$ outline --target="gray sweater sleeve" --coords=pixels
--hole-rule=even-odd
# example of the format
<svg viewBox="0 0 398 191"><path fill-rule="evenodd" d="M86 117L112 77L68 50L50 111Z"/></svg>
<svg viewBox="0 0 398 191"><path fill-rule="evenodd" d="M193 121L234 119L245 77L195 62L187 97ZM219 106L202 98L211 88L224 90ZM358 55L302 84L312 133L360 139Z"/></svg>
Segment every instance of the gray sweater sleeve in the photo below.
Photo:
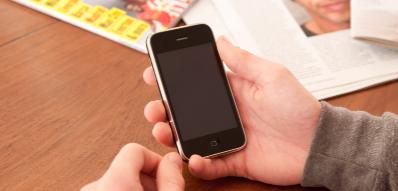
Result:
<svg viewBox="0 0 398 191"><path fill-rule="evenodd" d="M325 102L321 102L322 110L316 133L306 163L302 182L302 186L323 186L333 190L359 190L363 191L372 190L398 190L398 117L391 113L385 113L381 117L373 116L365 112L358 111L354 112L340 107L334 107Z"/></svg>

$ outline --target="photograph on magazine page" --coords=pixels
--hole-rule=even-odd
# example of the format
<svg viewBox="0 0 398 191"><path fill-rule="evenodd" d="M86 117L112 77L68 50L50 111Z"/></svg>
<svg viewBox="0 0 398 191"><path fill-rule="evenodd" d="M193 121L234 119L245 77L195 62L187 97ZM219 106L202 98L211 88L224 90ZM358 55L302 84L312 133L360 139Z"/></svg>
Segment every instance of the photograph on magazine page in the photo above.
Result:
<svg viewBox="0 0 398 191"><path fill-rule="evenodd" d="M188 8L193 1L194 0L173 0L175 1L167 0L83 0L87 3L93 5L101 5L109 9L115 7L126 11L128 15L137 18L146 22L151 25L152 32L157 32L162 31L166 29L175 24L174 22L176 18L180 17L184 10Z"/></svg>
<svg viewBox="0 0 398 191"><path fill-rule="evenodd" d="M307 37L310 37L338 31L348 29L350 28L350 15L351 9L350 4L350 0L283 0L286 6L301 28Z"/></svg>

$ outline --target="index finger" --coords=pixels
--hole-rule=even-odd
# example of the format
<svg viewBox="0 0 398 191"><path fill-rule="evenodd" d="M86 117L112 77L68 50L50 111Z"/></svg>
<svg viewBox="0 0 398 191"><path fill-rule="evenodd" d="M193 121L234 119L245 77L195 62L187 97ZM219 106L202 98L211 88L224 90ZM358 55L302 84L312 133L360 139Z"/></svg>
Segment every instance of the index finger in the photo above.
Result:
<svg viewBox="0 0 398 191"><path fill-rule="evenodd" d="M140 145L133 143L134 144L129 144L123 147L119 153L115 158L110 167L104 175L99 181L97 187L100 190L130 190L133 188L142 189L140 180L141 172L150 176L154 176L158 167L159 163L161 159L161 156L151 151Z"/></svg>
<svg viewBox="0 0 398 191"><path fill-rule="evenodd" d="M156 178L158 189L160 191L183 191L184 189L185 183L182 174L182 162L181 158L177 153L173 152L174 153L169 153L164 156L159 165L157 173L157 180Z"/></svg>

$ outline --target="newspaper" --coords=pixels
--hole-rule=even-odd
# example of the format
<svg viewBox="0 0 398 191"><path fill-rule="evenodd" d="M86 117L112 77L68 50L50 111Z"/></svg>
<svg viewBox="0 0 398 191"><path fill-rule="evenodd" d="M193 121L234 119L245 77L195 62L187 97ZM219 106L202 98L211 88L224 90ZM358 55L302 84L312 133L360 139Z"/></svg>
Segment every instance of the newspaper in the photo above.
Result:
<svg viewBox="0 0 398 191"><path fill-rule="evenodd" d="M239 46L271 61L280 63L285 65L313 95L319 99L323 99L351 92L398 78L398 51L391 49L372 45L352 38L348 26L340 25L343 29L319 35L307 37L303 27L309 15L301 15L297 18L296 14L304 11L296 9L301 6L289 0L284 1L278 0L201 0L183 18L188 23L206 23L212 27L216 36L225 35ZM330 5L334 9L340 8L344 5Z"/></svg>

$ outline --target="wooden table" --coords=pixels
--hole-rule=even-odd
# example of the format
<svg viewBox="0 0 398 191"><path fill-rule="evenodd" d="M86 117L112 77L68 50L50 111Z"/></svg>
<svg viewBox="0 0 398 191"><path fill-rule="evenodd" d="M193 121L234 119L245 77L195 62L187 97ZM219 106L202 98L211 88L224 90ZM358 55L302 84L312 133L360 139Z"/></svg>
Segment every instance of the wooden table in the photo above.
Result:
<svg viewBox="0 0 398 191"><path fill-rule="evenodd" d="M159 99L159 94L156 88L146 86L142 79L142 72L149 64L148 56L42 14L8 1L0 0L0 7L0 168L0 190L77 190L83 185L99 177L108 166L115 155L124 144L131 142L137 142L159 153L163 154L172 150L157 144L151 135L151 125L144 119L143 112L144 105L151 100ZM377 115L387 111L398 113L398 81L330 100L331 103L353 109L364 110ZM184 168L187 190L304 190L298 186L286 187L272 186L239 178L226 178L214 181L204 181L192 177Z"/></svg>

